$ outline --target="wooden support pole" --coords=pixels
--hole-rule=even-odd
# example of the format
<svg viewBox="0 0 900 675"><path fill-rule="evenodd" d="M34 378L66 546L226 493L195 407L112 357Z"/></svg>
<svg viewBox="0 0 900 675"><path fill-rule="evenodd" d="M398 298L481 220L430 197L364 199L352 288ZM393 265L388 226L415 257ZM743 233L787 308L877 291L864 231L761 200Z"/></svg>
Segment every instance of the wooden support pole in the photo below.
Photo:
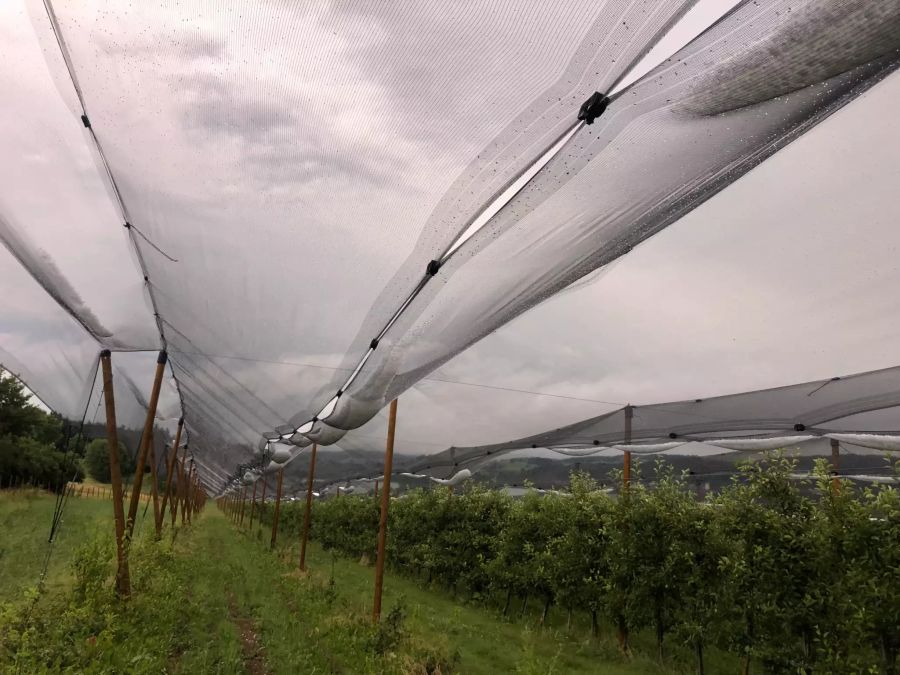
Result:
<svg viewBox="0 0 900 675"><path fill-rule="evenodd" d="M379 480L375 479L374 490L374 497L377 499L379 495Z"/></svg>
<svg viewBox="0 0 900 675"><path fill-rule="evenodd" d="M124 539L125 535L125 519L121 470L118 444L114 394L111 366L111 352L107 350L102 350L100 357L102 372L106 417L106 425L113 504L117 557L116 588L118 595L125 597L130 595L130 577Z"/></svg>
<svg viewBox="0 0 900 675"><path fill-rule="evenodd" d="M189 502L190 480L191 470L188 464L188 458L186 455L182 463L183 483L181 493L181 523L184 527L189 521L190 516L189 511Z"/></svg>
<svg viewBox="0 0 900 675"><path fill-rule="evenodd" d="M181 510L181 525L185 527L187 519L186 513L187 511L188 474L187 468L187 453L186 451L181 463L181 470L179 480L180 506Z"/></svg>
<svg viewBox="0 0 900 675"><path fill-rule="evenodd" d="M630 488L631 478L631 454L630 450L625 450L623 454L623 492ZM633 407L629 404L624 408L625 422L624 445L630 445L632 440L632 429Z"/></svg>
<svg viewBox="0 0 900 675"><path fill-rule="evenodd" d="M150 460L151 468L151 495L153 503L154 513L155 536L158 541L161 537L160 506L158 491L158 482L157 459L155 452L155 445L152 432L151 434Z"/></svg>
<svg viewBox="0 0 900 675"><path fill-rule="evenodd" d="M245 511L246 497L248 489L247 487L243 487L241 491L240 505L240 509L238 525L242 527L243 526Z"/></svg>
<svg viewBox="0 0 900 675"><path fill-rule="evenodd" d="M161 530L165 517L167 506L171 509L174 508L174 500L172 497L173 474L184 423L183 416L179 420L170 456L167 460L166 469L166 482L164 490L162 504L160 510L158 530Z"/></svg>
<svg viewBox="0 0 900 675"><path fill-rule="evenodd" d="M280 507L282 492L283 478L284 468L279 469L276 488L276 498L274 507L272 529L270 544L270 550L274 550L276 544L280 511Z"/></svg>
<svg viewBox="0 0 900 675"><path fill-rule="evenodd" d="M170 512L172 529L175 529L178 509L184 506L180 504L183 485L183 466L189 449L186 446L181 461L176 457L173 469L175 485L172 489L171 506Z"/></svg>
<svg viewBox="0 0 900 675"><path fill-rule="evenodd" d="M261 533L263 512L265 508L266 493L267 485L267 477L264 472L262 479L263 483L262 486L262 490L258 523L258 533Z"/></svg>
<svg viewBox="0 0 900 675"><path fill-rule="evenodd" d="M832 494L836 496L840 493L840 489L839 466L840 466L839 443L837 439L830 439L831 450L832 482L831 481Z"/></svg>
<svg viewBox="0 0 900 675"><path fill-rule="evenodd" d="M195 480L195 475L196 469L192 457L190 461L190 466L186 483L186 501L182 513L186 515L187 523L189 526L192 521L194 493L193 488Z"/></svg>
<svg viewBox="0 0 900 675"><path fill-rule="evenodd" d="M137 463L126 525L126 536L129 541L132 537L140 499L143 476L147 461L148 451L152 438L152 431L164 372L167 359L167 354L164 350L159 352L154 380L149 401L140 447L137 459Z"/></svg>
<svg viewBox="0 0 900 675"><path fill-rule="evenodd" d="M375 590L373 608L373 622L379 622L381 614L383 581L387 530L388 512L390 501L390 491L392 472L392 465L397 413L397 398L390 403L388 429L384 463L384 485L381 496L381 507L378 538L375 577Z"/></svg>
<svg viewBox="0 0 900 675"><path fill-rule="evenodd" d="M251 501L250 516L248 529L252 530L255 508L255 503L257 489L258 479L254 483Z"/></svg>
<svg viewBox="0 0 900 675"><path fill-rule="evenodd" d="M311 451L309 470L307 480L307 488L305 514L304 524L301 545L299 567L301 571L306 571L306 554L307 544L310 527L312 498L313 496L313 484L315 476L317 444L313 443Z"/></svg>

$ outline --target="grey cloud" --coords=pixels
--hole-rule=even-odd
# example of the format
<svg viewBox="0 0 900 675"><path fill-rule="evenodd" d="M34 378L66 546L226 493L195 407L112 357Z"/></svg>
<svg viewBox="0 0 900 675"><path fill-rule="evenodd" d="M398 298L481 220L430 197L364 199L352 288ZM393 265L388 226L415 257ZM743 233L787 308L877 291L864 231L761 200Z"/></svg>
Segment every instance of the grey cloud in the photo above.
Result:
<svg viewBox="0 0 900 675"><path fill-rule="evenodd" d="M236 88L222 75L203 73L185 80L181 105L184 126L201 144L211 142L214 137L221 136L238 140L242 154L241 166L247 170L247 177L268 188L273 184L301 184L334 179L352 180L356 189L367 184L383 188L404 168L390 152L372 153L372 147L360 148L358 152L338 133L330 129L327 119L311 117L308 107L299 108L298 101L287 98L276 99L273 92L263 93L252 89Z"/></svg>

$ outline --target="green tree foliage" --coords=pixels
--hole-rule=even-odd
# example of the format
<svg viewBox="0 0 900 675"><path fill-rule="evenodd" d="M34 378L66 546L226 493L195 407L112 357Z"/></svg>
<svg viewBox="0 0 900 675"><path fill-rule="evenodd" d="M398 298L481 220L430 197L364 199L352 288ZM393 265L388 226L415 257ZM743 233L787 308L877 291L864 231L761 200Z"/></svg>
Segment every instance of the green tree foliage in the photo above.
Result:
<svg viewBox="0 0 900 675"><path fill-rule="evenodd" d="M471 600L493 603L505 613L533 598L547 611L554 606L567 613L587 612L597 633L607 624L618 634L623 651L629 651L629 636L639 632L655 636L660 659L668 645L686 645L695 653L698 673L704 672L704 650L714 646L742 657L746 668L767 673L896 673L900 645L900 491L888 485L858 490L844 481L835 490L827 463L819 463L816 482L802 483L794 479L795 463L777 454L741 468L732 485L717 495L698 500L682 478L660 463L648 485L635 482L626 493L615 498L600 490L589 476L573 474L570 494L529 494L521 500L473 485L454 494L443 488L416 491L391 500L387 563L424 581L469 594ZM380 502L367 496L354 496L317 502L313 516L313 535L329 548L354 557L373 557ZM292 504L283 510L284 523L295 522L301 509Z"/></svg>
<svg viewBox="0 0 900 675"><path fill-rule="evenodd" d="M74 457L61 451L65 447L62 420L31 403L28 392L17 379L0 368L0 488L29 484L60 490L70 479L81 480L82 474Z"/></svg>
<svg viewBox="0 0 900 675"><path fill-rule="evenodd" d="M16 378L0 369L0 436L13 437L23 437L30 436L41 425L46 414L30 402L28 393Z"/></svg>
<svg viewBox="0 0 900 675"><path fill-rule="evenodd" d="M375 500L353 496L346 496L323 502L317 502L311 523L312 536L320 541L326 549L339 551L356 558L366 557L374 561L377 544L377 531L379 520L379 507ZM299 532L302 526L304 509L301 502L296 502L293 508L285 508L283 511L288 522L289 531Z"/></svg>
<svg viewBox="0 0 900 675"><path fill-rule="evenodd" d="M673 475L668 466L660 462L656 468L655 489L650 490L642 484L634 484L616 501L606 520L607 547L617 553L608 557L604 603L610 620L616 625L621 648L628 651L628 636L631 629L652 626L656 636L658 653L662 657L665 636L675 624L675 617L684 601L684 590L690 574L693 550L685 550L682 531L693 514L699 511L697 504L683 480Z"/></svg>
<svg viewBox="0 0 900 675"><path fill-rule="evenodd" d="M599 632L598 613L605 610L605 592L609 570L608 565L609 530L596 525L609 522L613 502L605 493L598 491L597 483L586 473L574 473L570 482L572 498L552 497L552 503L559 513L558 521L562 528L555 538L553 545L553 562L550 571L557 604L565 608L570 619L573 611L583 609L590 613L593 631L595 635Z"/></svg>
<svg viewBox="0 0 900 675"><path fill-rule="evenodd" d="M76 458L58 451L31 438L16 438L2 437L0 441L0 486L5 487L17 487L23 485L29 485L48 488L55 491L60 490L69 481L74 480L79 481L83 479L83 473Z"/></svg>
<svg viewBox="0 0 900 675"><path fill-rule="evenodd" d="M87 472L94 480L103 483L110 483L111 479L109 460L109 446L106 438L98 438L89 442L85 448L84 465ZM119 441L119 460L123 479L127 482L133 476L136 465L123 443Z"/></svg>
<svg viewBox="0 0 900 675"><path fill-rule="evenodd" d="M724 588L726 604L730 609L728 638L732 649L744 653L747 659L758 657L770 670L795 672L807 665L812 635L806 593L814 573L813 502L801 495L796 482L789 476L796 466L789 460L779 457L768 463L748 464L742 470L744 481L738 481L714 503L719 510L719 525L731 545L722 563L726 576Z"/></svg>

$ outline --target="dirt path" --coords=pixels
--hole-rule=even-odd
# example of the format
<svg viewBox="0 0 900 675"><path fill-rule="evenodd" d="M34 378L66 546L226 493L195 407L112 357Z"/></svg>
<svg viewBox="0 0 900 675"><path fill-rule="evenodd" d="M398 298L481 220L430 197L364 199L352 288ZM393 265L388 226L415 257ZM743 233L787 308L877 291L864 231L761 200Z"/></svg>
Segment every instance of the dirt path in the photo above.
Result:
<svg viewBox="0 0 900 675"><path fill-rule="evenodd" d="M233 623L237 626L241 643L241 647L245 672L251 675L265 675L269 672L267 668L264 654L259 642L252 620L242 616L233 593L229 590L227 594L230 617Z"/></svg>

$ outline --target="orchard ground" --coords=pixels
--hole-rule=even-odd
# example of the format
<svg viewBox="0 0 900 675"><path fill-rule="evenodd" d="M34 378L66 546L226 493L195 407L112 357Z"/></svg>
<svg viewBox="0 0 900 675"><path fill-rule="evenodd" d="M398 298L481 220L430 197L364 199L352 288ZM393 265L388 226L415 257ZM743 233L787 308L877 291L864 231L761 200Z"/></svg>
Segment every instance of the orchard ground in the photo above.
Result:
<svg viewBox="0 0 900 675"><path fill-rule="evenodd" d="M335 673L603 673L614 675L693 672L689 651L674 650L663 664L653 660L653 635L636 635L633 655L627 659L618 654L612 629L604 627L599 638L591 638L589 623L579 618L567 629L565 615L552 612L545 627L539 627L539 603L520 616L520 607L506 620L500 610L472 605L388 571L385 583L385 615L380 627L373 627L370 616L374 574L371 566L325 552L314 542L308 553L309 575L297 572L297 542L285 536L276 552L268 551L268 526L238 529L211 504L194 524L156 544L149 539L151 520L142 524L132 555L133 598L123 604L113 596L112 508L109 501L73 497L66 507L62 527L52 551L43 591L35 589L48 551L47 537L55 499L43 493L0 493L0 528L4 533L0 565L0 669L4 672L74 672ZM724 654L712 654L707 672L737 672L739 663Z"/></svg>

